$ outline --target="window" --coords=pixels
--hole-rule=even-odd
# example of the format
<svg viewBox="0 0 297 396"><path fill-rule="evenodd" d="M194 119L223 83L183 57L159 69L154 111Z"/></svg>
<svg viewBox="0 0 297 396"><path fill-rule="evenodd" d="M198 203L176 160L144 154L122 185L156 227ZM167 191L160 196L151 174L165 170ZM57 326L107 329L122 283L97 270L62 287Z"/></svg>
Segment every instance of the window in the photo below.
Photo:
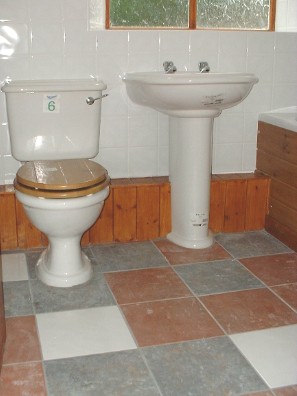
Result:
<svg viewBox="0 0 297 396"><path fill-rule="evenodd" d="M275 4L276 0L106 0L106 5L107 15L106 22L107 28L147 28L151 29L156 28L193 29L225 29L248 30L274 30L275 8Z"/></svg>

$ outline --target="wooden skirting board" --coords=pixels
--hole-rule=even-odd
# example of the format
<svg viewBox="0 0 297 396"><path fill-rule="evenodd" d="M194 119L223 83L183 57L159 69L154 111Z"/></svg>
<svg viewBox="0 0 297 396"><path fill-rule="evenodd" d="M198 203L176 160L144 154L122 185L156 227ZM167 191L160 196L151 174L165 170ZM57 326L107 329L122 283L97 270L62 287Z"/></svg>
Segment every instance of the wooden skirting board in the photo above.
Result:
<svg viewBox="0 0 297 396"><path fill-rule="evenodd" d="M166 236L171 229L170 184L167 177L155 177L151 178L125 179L111 180L111 191L98 220L84 235L82 239L82 245L115 242L144 241ZM270 178L259 174L252 174L213 175L211 185L210 222L210 229L214 232L237 232L263 229L267 212ZM25 214L22 206L15 198L13 185L0 186L0 202L1 216L0 221L2 250L24 249L47 246L47 238L31 224Z"/></svg>

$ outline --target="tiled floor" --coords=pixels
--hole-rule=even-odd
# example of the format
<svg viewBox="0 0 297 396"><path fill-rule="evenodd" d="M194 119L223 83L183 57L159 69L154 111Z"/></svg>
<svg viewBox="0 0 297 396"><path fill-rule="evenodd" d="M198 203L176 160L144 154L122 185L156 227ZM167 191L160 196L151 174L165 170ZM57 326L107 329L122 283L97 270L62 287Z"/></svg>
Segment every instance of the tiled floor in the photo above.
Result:
<svg viewBox="0 0 297 396"><path fill-rule="evenodd" d="M35 276L34 266L40 252L32 251L7 253L2 256L7 327L7 339L0 385L0 394L4 396L26 395L81 396L87 395L102 396L196 396L222 395L287 396L297 395L297 255L264 231L235 234L219 234L213 247L202 250L184 249L165 240L137 243L93 246L85 250L94 264L94 277L88 284L67 289L51 288L42 284Z"/></svg>

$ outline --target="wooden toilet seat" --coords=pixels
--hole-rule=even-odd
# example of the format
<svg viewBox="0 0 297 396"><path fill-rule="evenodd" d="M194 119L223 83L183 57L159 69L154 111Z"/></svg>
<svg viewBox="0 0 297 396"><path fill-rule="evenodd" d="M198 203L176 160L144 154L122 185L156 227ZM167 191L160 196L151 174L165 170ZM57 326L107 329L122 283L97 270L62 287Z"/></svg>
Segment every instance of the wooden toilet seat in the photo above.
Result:
<svg viewBox="0 0 297 396"><path fill-rule="evenodd" d="M110 184L110 180L106 170L99 164L93 161L84 159L58 160L42 161L26 162L18 171L14 183L15 189L28 195L46 198L73 198L80 197L95 193L103 189Z"/></svg>

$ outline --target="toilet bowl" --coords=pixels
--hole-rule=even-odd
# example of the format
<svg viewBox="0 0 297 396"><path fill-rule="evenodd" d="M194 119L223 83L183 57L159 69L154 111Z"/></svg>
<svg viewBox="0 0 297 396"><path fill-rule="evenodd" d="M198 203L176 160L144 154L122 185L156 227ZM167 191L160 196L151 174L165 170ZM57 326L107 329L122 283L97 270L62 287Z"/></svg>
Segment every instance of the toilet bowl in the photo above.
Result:
<svg viewBox="0 0 297 396"><path fill-rule="evenodd" d="M88 281L92 276L92 267L88 258L81 250L80 243L83 233L92 226L99 216L105 200L109 193L109 178L106 171L101 165L89 160L66 160L62 161L44 161L28 162L18 170L14 183L17 199L21 202L28 217L35 226L46 235L49 241L48 247L41 255L37 263L36 268L38 278L48 285L58 287L71 287Z"/></svg>
<svg viewBox="0 0 297 396"><path fill-rule="evenodd" d="M92 267L89 260L81 250L80 241L84 232L94 224L100 214L105 200L109 193L109 178L106 170L98 163L89 159L96 157L99 151L102 91L107 87L102 81L93 78L87 79L38 80L7 81L1 88L5 95L12 156L25 164L17 172L14 184L17 198L23 205L25 211L32 224L48 237L49 245L39 258L36 268L38 277L48 285L58 287L71 287L88 281L92 275Z"/></svg>

